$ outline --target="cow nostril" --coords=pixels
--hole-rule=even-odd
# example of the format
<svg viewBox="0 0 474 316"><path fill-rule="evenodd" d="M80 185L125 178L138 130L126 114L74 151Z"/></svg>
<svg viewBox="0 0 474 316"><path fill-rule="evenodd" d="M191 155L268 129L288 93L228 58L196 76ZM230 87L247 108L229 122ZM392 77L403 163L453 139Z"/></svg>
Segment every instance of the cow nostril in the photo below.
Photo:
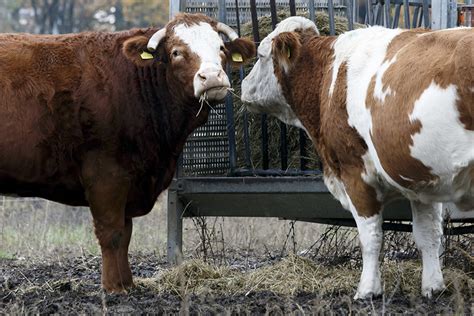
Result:
<svg viewBox="0 0 474 316"><path fill-rule="evenodd" d="M203 81L205 81L207 78L204 74L200 73L199 72L198 77Z"/></svg>

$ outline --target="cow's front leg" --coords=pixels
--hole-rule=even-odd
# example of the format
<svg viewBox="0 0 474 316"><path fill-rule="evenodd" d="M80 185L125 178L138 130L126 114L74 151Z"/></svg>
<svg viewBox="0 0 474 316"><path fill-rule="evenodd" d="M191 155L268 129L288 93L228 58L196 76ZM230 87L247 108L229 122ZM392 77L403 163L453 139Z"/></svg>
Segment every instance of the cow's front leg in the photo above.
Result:
<svg viewBox="0 0 474 316"><path fill-rule="evenodd" d="M127 181L111 177L104 179L98 179L87 189L87 194L94 222L95 231L102 253L102 286L108 292L113 292L117 293L122 292L133 285L132 276L128 260L128 248L132 232L132 219L125 217L125 207L129 185Z"/></svg>
<svg viewBox="0 0 474 316"><path fill-rule="evenodd" d="M366 183L361 177L362 171L354 169L352 173L347 173L343 175L347 201L345 201L345 206L349 208L356 222L359 234L363 263L363 269L359 285L354 299L365 299L382 295L381 277L379 266L379 255L381 250L383 234L382 229L382 219L381 212L382 206L380 201L378 201L375 189Z"/></svg>
<svg viewBox="0 0 474 316"><path fill-rule="evenodd" d="M439 252L441 243L442 229L442 203L426 204L411 201L413 216L413 235L417 246L421 253L423 266L422 277L422 294L426 297L432 298L433 293L442 291L445 287L439 259Z"/></svg>
<svg viewBox="0 0 474 316"><path fill-rule="evenodd" d="M355 209L352 212L356 222L359 234L359 238L361 246L363 263L363 268L359 285L354 299L365 299L380 296L382 293L381 278L379 266L379 257L381 249L383 236L382 229L382 217L378 214L367 218L359 215Z"/></svg>

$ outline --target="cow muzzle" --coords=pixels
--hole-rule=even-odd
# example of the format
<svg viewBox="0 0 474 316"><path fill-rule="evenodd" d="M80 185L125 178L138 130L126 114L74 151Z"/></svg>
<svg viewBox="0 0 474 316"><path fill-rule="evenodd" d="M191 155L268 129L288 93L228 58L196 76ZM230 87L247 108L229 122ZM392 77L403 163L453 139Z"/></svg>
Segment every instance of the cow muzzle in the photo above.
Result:
<svg viewBox="0 0 474 316"><path fill-rule="evenodd" d="M204 68L197 72L194 79L194 92L196 98L203 98L209 101L220 101L225 98L230 87L230 83L228 78L226 74L222 68L213 67L211 68Z"/></svg>

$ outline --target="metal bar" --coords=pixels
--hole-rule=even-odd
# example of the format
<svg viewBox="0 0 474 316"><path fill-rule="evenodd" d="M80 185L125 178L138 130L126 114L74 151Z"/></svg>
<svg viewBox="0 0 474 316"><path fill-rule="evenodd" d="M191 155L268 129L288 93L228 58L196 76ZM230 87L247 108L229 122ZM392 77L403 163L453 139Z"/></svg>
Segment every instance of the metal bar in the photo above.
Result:
<svg viewBox="0 0 474 316"><path fill-rule="evenodd" d="M315 22L315 4L314 0L309 0L308 3L309 19L314 22Z"/></svg>
<svg viewBox="0 0 474 316"><path fill-rule="evenodd" d="M429 9L429 0L423 0L423 14L424 28L429 28L430 26Z"/></svg>
<svg viewBox="0 0 474 316"><path fill-rule="evenodd" d="M391 1L389 0L385 0L384 5L385 24L385 27L390 28L391 26Z"/></svg>
<svg viewBox="0 0 474 316"><path fill-rule="evenodd" d="M218 0L218 7L219 21L223 23L227 23L226 12L226 0Z"/></svg>
<svg viewBox="0 0 474 316"><path fill-rule="evenodd" d="M335 30L334 13L334 7L333 0L328 0L328 9L329 21L330 31L330 35L333 36L335 35Z"/></svg>
<svg viewBox="0 0 474 316"><path fill-rule="evenodd" d="M414 12L413 15L412 28L416 28L418 25L419 11L420 7L419 6L415 6Z"/></svg>
<svg viewBox="0 0 474 316"><path fill-rule="evenodd" d="M373 20L373 13L372 2L371 0L367 0L366 5L367 6L366 11L367 9L366 16L366 20L367 24L372 25L374 25Z"/></svg>
<svg viewBox="0 0 474 316"><path fill-rule="evenodd" d="M280 153L281 169L285 171L288 167L288 156L287 135L287 127L285 123L281 122L280 123Z"/></svg>
<svg viewBox="0 0 474 316"><path fill-rule="evenodd" d="M290 15L292 16L296 16L296 7L295 0L289 0L290 11Z"/></svg>
<svg viewBox="0 0 474 316"><path fill-rule="evenodd" d="M275 29L278 22L277 17L276 0L270 0L270 7L271 17L272 29Z"/></svg>
<svg viewBox="0 0 474 316"><path fill-rule="evenodd" d="M354 20L353 11L353 0L346 0L346 14L348 21L348 28L349 30L353 30L354 29L353 24Z"/></svg>
<svg viewBox="0 0 474 316"><path fill-rule="evenodd" d="M250 177L259 176L263 177L267 176L274 177L283 177L292 176L290 177L299 176L315 176L323 174L320 170L302 170L294 169L278 170L270 169L266 170L258 169L248 169L236 169L234 172L234 176L241 176L245 177L246 176Z"/></svg>
<svg viewBox="0 0 474 316"><path fill-rule="evenodd" d="M307 140L305 132L302 130L300 130L299 133L300 161L300 169L303 171L307 169L307 164L306 153L307 155L306 148L306 144Z"/></svg>
<svg viewBox="0 0 474 316"><path fill-rule="evenodd" d="M172 19L177 13L181 12L185 12L186 8L186 0L170 0L169 5L169 18Z"/></svg>
<svg viewBox="0 0 474 316"><path fill-rule="evenodd" d="M235 0L236 20L237 26L238 36L241 37L241 33L240 18L239 5L238 0ZM242 70L242 67L241 68Z"/></svg>
<svg viewBox="0 0 474 316"><path fill-rule="evenodd" d="M401 4L396 4L395 7L394 13L394 17L393 22L391 28L396 29L394 28L398 28L399 24L400 15L401 9Z"/></svg>
<svg viewBox="0 0 474 316"><path fill-rule="evenodd" d="M409 0L405 0L403 1L404 11L404 24L406 29L410 29L410 19L409 4Z"/></svg>
<svg viewBox="0 0 474 316"><path fill-rule="evenodd" d="M234 122L233 103L232 95L228 93L225 100L226 113L227 123L227 127L229 150L229 160L230 174L232 174L234 169L237 167L236 149L235 126ZM232 70L230 64L227 67L227 74L229 78L230 82L232 82L231 76Z"/></svg>
<svg viewBox="0 0 474 316"><path fill-rule="evenodd" d="M254 42L258 45L260 41L260 37L258 29L258 20L257 15L256 0L250 0L250 7L252 26L252 30Z"/></svg>
<svg viewBox="0 0 474 316"><path fill-rule="evenodd" d="M287 136L287 128L285 123L281 122L280 123L280 158L281 168L282 170L286 170L288 166L288 159ZM278 22L277 12L276 5L276 1L274 0L270 0L271 21L272 25L272 29L275 29ZM290 2L290 6L292 6L291 5L291 1ZM290 7L290 12L292 8ZM294 6L294 2L293 0L293 4Z"/></svg>
<svg viewBox="0 0 474 316"><path fill-rule="evenodd" d="M267 115L262 113L261 118L261 122L262 142L261 146L262 154L262 168L264 169L268 169L269 167L269 163L268 142L268 128Z"/></svg>
<svg viewBox="0 0 474 316"><path fill-rule="evenodd" d="M268 169L269 165L268 152L268 134L267 115L262 113L261 118L262 141L261 145L262 155L262 165L263 169ZM258 22L257 13L256 0L250 0L250 6L252 25L254 40L258 46L260 41L260 37L258 29Z"/></svg>
<svg viewBox="0 0 474 316"><path fill-rule="evenodd" d="M180 264L183 258L182 255L182 235L183 229L182 225L183 221L182 216L183 209L182 205L179 201L177 191L170 189L168 192L167 224L167 259L168 263L175 265Z"/></svg>

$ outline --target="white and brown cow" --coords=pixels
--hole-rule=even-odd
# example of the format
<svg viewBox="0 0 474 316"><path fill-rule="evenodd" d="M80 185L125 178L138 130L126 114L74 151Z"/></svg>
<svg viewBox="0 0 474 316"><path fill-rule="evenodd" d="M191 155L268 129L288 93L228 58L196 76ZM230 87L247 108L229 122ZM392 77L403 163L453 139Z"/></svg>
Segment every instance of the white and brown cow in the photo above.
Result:
<svg viewBox="0 0 474 316"><path fill-rule="evenodd" d="M302 17L293 17L282 21L274 31L263 40L258 50L259 60L243 83L242 98L251 111L272 113L283 121L305 128L312 140L324 164L325 182L330 191L355 218L359 232L363 258L363 271L355 298L365 298L382 293L378 259L382 241L382 206L394 198L405 197L412 202L414 239L421 252L423 261L422 294L428 297L444 288L439 258L440 238L442 234L442 202L451 201L464 211L474 207L474 29L464 28L439 31L390 29L375 27L348 32L338 37L321 37L314 23Z"/></svg>

